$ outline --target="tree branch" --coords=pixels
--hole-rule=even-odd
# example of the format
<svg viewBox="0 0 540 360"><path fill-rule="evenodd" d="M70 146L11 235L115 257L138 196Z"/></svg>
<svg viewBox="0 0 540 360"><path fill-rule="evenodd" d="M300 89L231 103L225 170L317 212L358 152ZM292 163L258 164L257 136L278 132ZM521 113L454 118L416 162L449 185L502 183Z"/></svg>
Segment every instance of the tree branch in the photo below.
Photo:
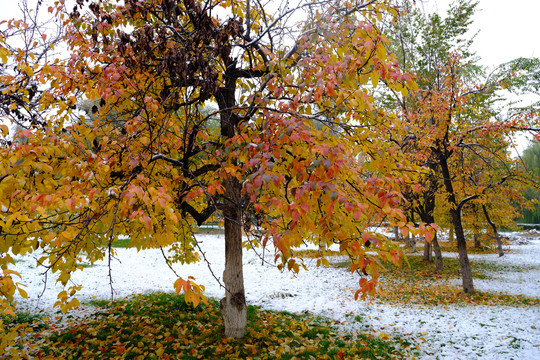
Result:
<svg viewBox="0 0 540 360"><path fill-rule="evenodd" d="M214 204L209 205L208 207L201 212L198 212L194 207L189 204L185 202L181 202L180 204L180 208L181 210L190 214L197 223L199 227L200 226L214 213L217 208Z"/></svg>
<svg viewBox="0 0 540 360"><path fill-rule="evenodd" d="M157 154L152 157L149 162L150 163L161 159L174 165L182 168L184 167L184 163L178 160L174 159L173 159L162 154Z"/></svg>

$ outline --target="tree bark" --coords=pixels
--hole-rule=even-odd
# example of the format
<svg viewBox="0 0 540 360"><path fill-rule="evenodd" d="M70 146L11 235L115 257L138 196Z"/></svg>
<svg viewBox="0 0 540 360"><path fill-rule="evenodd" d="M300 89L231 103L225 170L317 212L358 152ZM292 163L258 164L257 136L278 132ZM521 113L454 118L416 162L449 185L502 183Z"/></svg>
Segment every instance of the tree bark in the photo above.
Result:
<svg viewBox="0 0 540 360"><path fill-rule="evenodd" d="M454 233L454 229L453 226L450 226L449 231L449 239L450 243L453 243L455 239Z"/></svg>
<svg viewBox="0 0 540 360"><path fill-rule="evenodd" d="M398 226L394 226L393 228L394 232L394 239L396 242L400 241L399 227Z"/></svg>
<svg viewBox="0 0 540 360"><path fill-rule="evenodd" d="M474 205L473 204L472 209L474 213L475 223L473 227L473 233L474 247L477 249L481 248L480 235L479 221L477 207L478 206Z"/></svg>
<svg viewBox="0 0 540 360"><path fill-rule="evenodd" d="M458 250L461 271L463 291L466 293L474 293L472 273L466 247L466 241L461 219L461 208L463 204L458 205L453 188L452 180L450 176L447 160L447 156L441 149L438 154L439 159L439 163L441 167L445 188L448 195L448 201L451 206L450 213L454 227Z"/></svg>
<svg viewBox="0 0 540 360"><path fill-rule="evenodd" d="M443 265L442 254L438 241L437 233L435 233L432 243L435 256L435 270L439 272L443 270Z"/></svg>
<svg viewBox="0 0 540 360"><path fill-rule="evenodd" d="M416 208L422 222L429 224L435 223L434 214L436 200L435 195L438 188L438 177L431 174L426 178L430 186L428 191L424 193L422 206ZM437 233L436 233L430 244L425 240L424 247L424 254L423 259L430 262L433 258L433 250L435 253L435 271L442 271L443 267L442 253L438 242ZM435 170L434 165L432 165L433 172Z"/></svg>
<svg viewBox="0 0 540 360"><path fill-rule="evenodd" d="M424 240L424 244L423 259L425 261L431 261L432 259L432 244L428 242L426 241L428 240Z"/></svg>
<svg viewBox="0 0 540 360"><path fill-rule="evenodd" d="M482 205L484 214L487 221L492 228L495 237L497 242L498 252L499 257L505 256L502 247L502 242L501 237L494 222L491 220L489 214L485 205Z"/></svg>
<svg viewBox="0 0 540 360"><path fill-rule="evenodd" d="M466 247L466 241L461 221L460 209L452 209L450 212L454 225L457 244L460 264L462 279L463 292L467 293L474 293L474 289L473 282L472 273Z"/></svg>
<svg viewBox="0 0 540 360"><path fill-rule="evenodd" d="M242 186L239 180L229 175L225 175L224 182L224 206L223 210L225 234L225 269L223 275L223 280L225 288L225 296L220 302L221 313L224 323L224 332L226 337L240 338L244 336L247 323L247 314L243 275L242 250L242 213L241 190ZM221 135L226 138L232 138L236 132L239 118L233 111L236 102L235 95L237 78L233 74L237 68L231 64L225 72L225 86L221 87L216 98L220 111L220 125Z"/></svg>
<svg viewBox="0 0 540 360"><path fill-rule="evenodd" d="M225 243L225 269L223 275L223 279L225 287L225 297L220 302L221 313L224 323L225 337L241 338L244 336L247 322L247 314L243 275L242 252L242 235L240 198L241 196L241 185L236 178L228 177L225 181L225 196L227 203L224 211Z"/></svg>
<svg viewBox="0 0 540 360"><path fill-rule="evenodd" d="M431 248L435 254L435 271L443 271L443 266L442 253L438 241L437 231L434 236L431 243ZM435 204L435 200L429 202L430 206L429 209L430 211L425 213L422 220L428 224L435 223L435 220L433 214ZM432 256L430 252L430 261Z"/></svg>
<svg viewBox="0 0 540 360"><path fill-rule="evenodd" d="M474 247L478 249L479 248L481 248L480 235L477 229L475 229L473 237L474 241Z"/></svg>

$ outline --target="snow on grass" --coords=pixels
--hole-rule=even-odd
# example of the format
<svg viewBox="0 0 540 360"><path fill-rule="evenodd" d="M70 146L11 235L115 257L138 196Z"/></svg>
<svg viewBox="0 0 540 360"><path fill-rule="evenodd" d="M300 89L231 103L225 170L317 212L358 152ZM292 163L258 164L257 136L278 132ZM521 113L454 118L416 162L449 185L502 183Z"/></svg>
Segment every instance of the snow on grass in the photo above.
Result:
<svg viewBox="0 0 540 360"><path fill-rule="evenodd" d="M305 260L310 271L302 271L298 274L280 271L273 265L266 263L273 260L273 254L266 250L264 263L252 250L244 255L244 272L247 302L261 306L265 309L280 310L298 313L309 312L335 319L340 329L350 332L375 332L407 338L418 344L417 359L540 359L540 309L533 307L483 306L447 306L389 305L377 300L364 301L354 301L354 292L357 288L359 278L342 268L315 268L313 260ZM116 249L117 255L112 263L115 297L123 297L131 294L155 291L172 291L175 275L167 266L159 249L138 252L134 249ZM500 258L496 255L470 255L471 258L500 264L529 266L536 269L515 273L509 272L495 273L486 280L475 279L477 289L540 297L539 275L540 255L540 239L533 240L526 245L512 245L512 252ZM50 275L46 290L42 297L37 299L43 288L42 275L43 269L35 266L35 260L29 256L19 257L14 269L23 274L29 296L28 300L21 300L21 306L33 310L50 309L56 300L56 294L62 288L54 283L54 277ZM94 298L101 299L111 298L107 262L103 261L73 274L72 281L84 285L78 296L81 301ZM173 267L181 277L194 276L199 284L204 285L207 296L219 298L223 296L224 291L204 261L200 263ZM215 275L220 281L224 267L224 235L198 235L198 239ZM90 309L83 306L81 310L75 310L71 316L81 315Z"/></svg>

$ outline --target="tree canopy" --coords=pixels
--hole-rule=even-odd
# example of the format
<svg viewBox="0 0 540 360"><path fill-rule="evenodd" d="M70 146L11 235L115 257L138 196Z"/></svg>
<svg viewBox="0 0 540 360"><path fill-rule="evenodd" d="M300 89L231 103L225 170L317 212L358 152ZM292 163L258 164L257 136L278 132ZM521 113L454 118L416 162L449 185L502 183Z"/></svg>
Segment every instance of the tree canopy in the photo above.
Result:
<svg viewBox="0 0 540 360"><path fill-rule="evenodd" d="M23 71L2 81L8 87L23 75L35 79L43 90L37 108L44 119L39 126L26 126L14 136L16 140L2 147L0 184L2 295L11 302L16 291L25 294L9 268L13 256L36 252L39 265L54 273L65 288L57 303L64 311L79 304L75 297L78 286L68 284L82 257L91 263L114 256L113 242L121 235L130 237L130 247L164 249L167 262L179 264L202 260L203 250L193 234L215 212L224 219L226 267L222 278L225 294L222 305L226 336L242 337L245 329L245 302L242 269L242 229L256 228L263 237L243 244L250 247L273 245L279 267L300 271L292 249L308 242L338 246L341 252L351 257L351 271L360 274L358 297L375 292L378 274L377 261L367 250L376 250L379 256L399 263L399 252L372 228L388 222L416 231L401 212L399 187L415 166L398 156L397 145L380 140L383 133L404 131L396 114L375 106L372 89L382 80L392 90L414 89L413 77L400 71L395 57L386 51L386 37L378 30L377 21L397 15L386 1L339 1L308 2L271 14L258 3L233 1L160 1L90 2L80 0L71 11L60 1L48 10L62 22L63 40L70 54L66 59L35 59L21 51L9 51L9 37L2 38L3 64L15 57ZM191 277L179 277L174 286L178 292L185 291L187 301L198 302L203 290ZM308 18L290 33L290 14L302 10ZM3 25L25 32L27 25L22 22L8 22ZM330 136L328 128L324 123L339 131L339 136ZM430 236L432 227L422 225L421 232ZM202 110L209 105L218 109L210 113ZM12 100L7 107L16 110L19 105ZM84 99L87 113L78 109ZM3 312L10 309L3 299Z"/></svg>

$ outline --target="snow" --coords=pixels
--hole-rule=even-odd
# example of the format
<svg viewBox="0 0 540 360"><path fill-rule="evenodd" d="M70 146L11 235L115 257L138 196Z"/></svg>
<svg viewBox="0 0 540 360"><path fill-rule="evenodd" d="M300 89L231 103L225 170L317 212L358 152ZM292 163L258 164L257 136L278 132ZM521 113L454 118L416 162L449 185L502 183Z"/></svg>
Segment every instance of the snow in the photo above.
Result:
<svg viewBox="0 0 540 360"><path fill-rule="evenodd" d="M261 305L263 309L282 310L299 313L309 312L334 319L342 331L383 333L409 339L418 346L416 359L540 359L540 309L536 307L484 306L400 306L384 304L378 301L354 301L354 293L358 285L358 277L343 269L329 268L317 268L313 261L305 261L309 271L301 271L298 275L291 272L280 272L272 263L273 253L266 250L263 263L260 255L248 250L244 255L244 274L247 300L249 304ZM134 249L116 249L117 253L111 264L115 297L123 297L131 294L155 291L172 291L176 276L166 265L160 250L149 250L138 252ZM471 255L472 260L481 256L482 260L503 264L516 264L525 266L525 271L516 273L496 273L488 280L475 279L475 285L478 289L540 297L540 238L528 240L528 245L511 244L511 252L500 258L496 255ZM203 262L183 266L177 265L173 266L178 275L186 278L190 275L195 277L198 284L204 285L207 296L221 298L225 290L219 286L224 265L224 235L199 235L197 238L213 271ZM56 295L62 286L54 284L54 274L49 274L46 292L38 299L43 289L43 269L35 266L35 260L30 256L18 257L13 269L23 274L29 299L21 300L21 306L36 310L50 309L56 300ZM110 298L108 261L105 260L72 275L72 279L75 284L83 283L83 288L77 295L81 301L94 298L101 299ZM91 310L88 305L73 311L72 315L81 315Z"/></svg>

